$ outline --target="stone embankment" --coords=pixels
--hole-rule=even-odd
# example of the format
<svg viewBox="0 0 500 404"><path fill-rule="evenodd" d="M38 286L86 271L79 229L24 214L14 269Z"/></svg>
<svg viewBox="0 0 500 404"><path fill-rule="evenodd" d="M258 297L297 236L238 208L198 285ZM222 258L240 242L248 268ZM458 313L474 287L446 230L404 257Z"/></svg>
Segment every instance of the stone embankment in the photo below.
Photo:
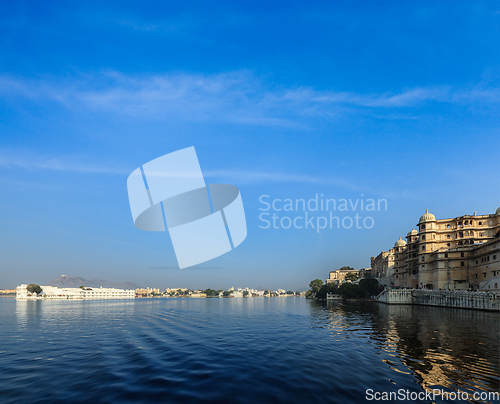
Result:
<svg viewBox="0 0 500 404"><path fill-rule="evenodd" d="M411 289L385 289L374 299L378 302L388 304L408 304L447 307L482 310L492 311L496 311L500 312L500 294L484 292L454 291L436 290Z"/></svg>

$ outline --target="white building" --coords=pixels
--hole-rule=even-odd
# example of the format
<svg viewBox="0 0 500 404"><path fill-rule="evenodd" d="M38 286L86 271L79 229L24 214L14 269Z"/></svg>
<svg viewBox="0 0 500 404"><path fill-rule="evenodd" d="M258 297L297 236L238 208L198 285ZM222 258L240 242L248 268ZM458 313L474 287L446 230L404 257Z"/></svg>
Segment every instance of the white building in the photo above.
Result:
<svg viewBox="0 0 500 404"><path fill-rule="evenodd" d="M35 299L39 298L52 299L114 299L135 298L135 290L129 290L109 288L91 288L87 287L83 288L64 288L49 286L41 286L42 290L41 294L31 293L27 291L27 284L22 284L16 288L16 299Z"/></svg>

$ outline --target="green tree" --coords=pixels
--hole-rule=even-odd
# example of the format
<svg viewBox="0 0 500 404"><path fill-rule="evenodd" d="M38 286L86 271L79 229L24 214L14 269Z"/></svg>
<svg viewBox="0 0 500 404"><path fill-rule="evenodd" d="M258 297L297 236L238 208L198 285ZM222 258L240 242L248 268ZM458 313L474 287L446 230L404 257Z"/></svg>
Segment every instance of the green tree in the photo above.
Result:
<svg viewBox="0 0 500 404"><path fill-rule="evenodd" d="M243 296L245 297L249 295L249 292L245 290L244 292L243 290Z"/></svg>
<svg viewBox="0 0 500 404"><path fill-rule="evenodd" d="M218 290L214 290L209 288L203 291L207 296L208 297L218 297L220 291Z"/></svg>
<svg viewBox="0 0 500 404"><path fill-rule="evenodd" d="M269 290L265 290L267 291L264 291L264 295L269 295L270 294Z"/></svg>
<svg viewBox="0 0 500 404"><path fill-rule="evenodd" d="M340 294L338 293L340 293L337 285L333 284L324 284L316 294L316 297L320 299L325 299L328 293Z"/></svg>
<svg viewBox="0 0 500 404"><path fill-rule="evenodd" d="M80 285L79 288L84 289L85 288L84 285Z"/></svg>
<svg viewBox="0 0 500 404"><path fill-rule="evenodd" d="M286 294L289 295L293 295L296 294L292 291L287 291Z"/></svg>
<svg viewBox="0 0 500 404"><path fill-rule="evenodd" d="M359 285L350 283L344 283L339 287L340 295L341 293L343 299L362 298L366 297L366 293L363 291Z"/></svg>
<svg viewBox="0 0 500 404"><path fill-rule="evenodd" d="M39 285L35 284L29 284L26 288L28 292L33 293L35 293L40 294L42 292L42 288Z"/></svg>
<svg viewBox="0 0 500 404"><path fill-rule="evenodd" d="M360 280L359 285L360 287L367 295L371 296L378 295L380 292L381 287L380 286L377 279L373 278L365 278Z"/></svg>
<svg viewBox="0 0 500 404"><path fill-rule="evenodd" d="M323 285L323 281L319 279L314 279L316 280L311 281L309 285L309 286L311 289L311 291L316 293L320 290Z"/></svg>
<svg viewBox="0 0 500 404"><path fill-rule="evenodd" d="M353 270L355 269L349 266L344 266L339 269L341 270Z"/></svg>
<svg viewBox="0 0 500 404"><path fill-rule="evenodd" d="M228 296L232 293L229 291L224 291L223 294L224 297L230 297Z"/></svg>
<svg viewBox="0 0 500 404"><path fill-rule="evenodd" d="M347 273L345 277L345 281L346 280L356 281L358 279L358 275L355 273Z"/></svg>

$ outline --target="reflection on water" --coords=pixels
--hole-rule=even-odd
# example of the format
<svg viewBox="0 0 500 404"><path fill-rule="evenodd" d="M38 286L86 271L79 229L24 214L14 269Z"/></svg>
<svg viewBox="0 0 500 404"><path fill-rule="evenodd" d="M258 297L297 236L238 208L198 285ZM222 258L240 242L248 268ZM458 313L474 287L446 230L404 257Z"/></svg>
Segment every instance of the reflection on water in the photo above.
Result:
<svg viewBox="0 0 500 404"><path fill-rule="evenodd" d="M368 338L383 357L382 361L394 372L412 375L425 392L440 388L446 391L467 391L472 397L473 391L500 391L499 373L500 353L500 325L498 313L468 310L406 305L360 304L317 303L311 306L313 321L329 328L336 339L351 338L353 332L369 329Z"/></svg>
<svg viewBox="0 0 500 404"><path fill-rule="evenodd" d="M78 300L56 301L18 301L0 298L0 403L147 403L151 402L180 403L190 402L217 403L352 403L365 402L366 390L389 391L404 389L415 392L435 388L465 391L499 391L499 313L427 307L389 306L374 303L356 304L323 304L298 298Z"/></svg>
<svg viewBox="0 0 500 404"><path fill-rule="evenodd" d="M103 313L103 306L106 310L106 316L112 316L114 312L120 315L134 314L134 300L121 300L49 300L45 301L37 300L15 300L15 312L20 330L28 331L40 327L45 324L57 325L58 329L74 326L75 320L82 321L89 319L93 319L98 320L98 316ZM95 302L101 302L96 306Z"/></svg>

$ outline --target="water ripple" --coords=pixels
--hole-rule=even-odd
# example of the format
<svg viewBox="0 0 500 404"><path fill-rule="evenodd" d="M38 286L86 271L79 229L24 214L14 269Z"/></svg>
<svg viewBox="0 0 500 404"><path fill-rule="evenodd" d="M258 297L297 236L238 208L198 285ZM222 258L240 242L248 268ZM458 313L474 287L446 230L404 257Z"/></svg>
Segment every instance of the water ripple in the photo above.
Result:
<svg viewBox="0 0 500 404"><path fill-rule="evenodd" d="M498 314L449 309L405 306L395 307L373 304L322 304L297 298L255 299L142 299L115 301L77 301L17 302L13 299L0 299L0 395L2 403L147 403L151 402L174 403L298 403L318 401L325 403L364 402L366 389L389 392L404 389L417 392L435 388L466 391L499 391L499 343Z"/></svg>

